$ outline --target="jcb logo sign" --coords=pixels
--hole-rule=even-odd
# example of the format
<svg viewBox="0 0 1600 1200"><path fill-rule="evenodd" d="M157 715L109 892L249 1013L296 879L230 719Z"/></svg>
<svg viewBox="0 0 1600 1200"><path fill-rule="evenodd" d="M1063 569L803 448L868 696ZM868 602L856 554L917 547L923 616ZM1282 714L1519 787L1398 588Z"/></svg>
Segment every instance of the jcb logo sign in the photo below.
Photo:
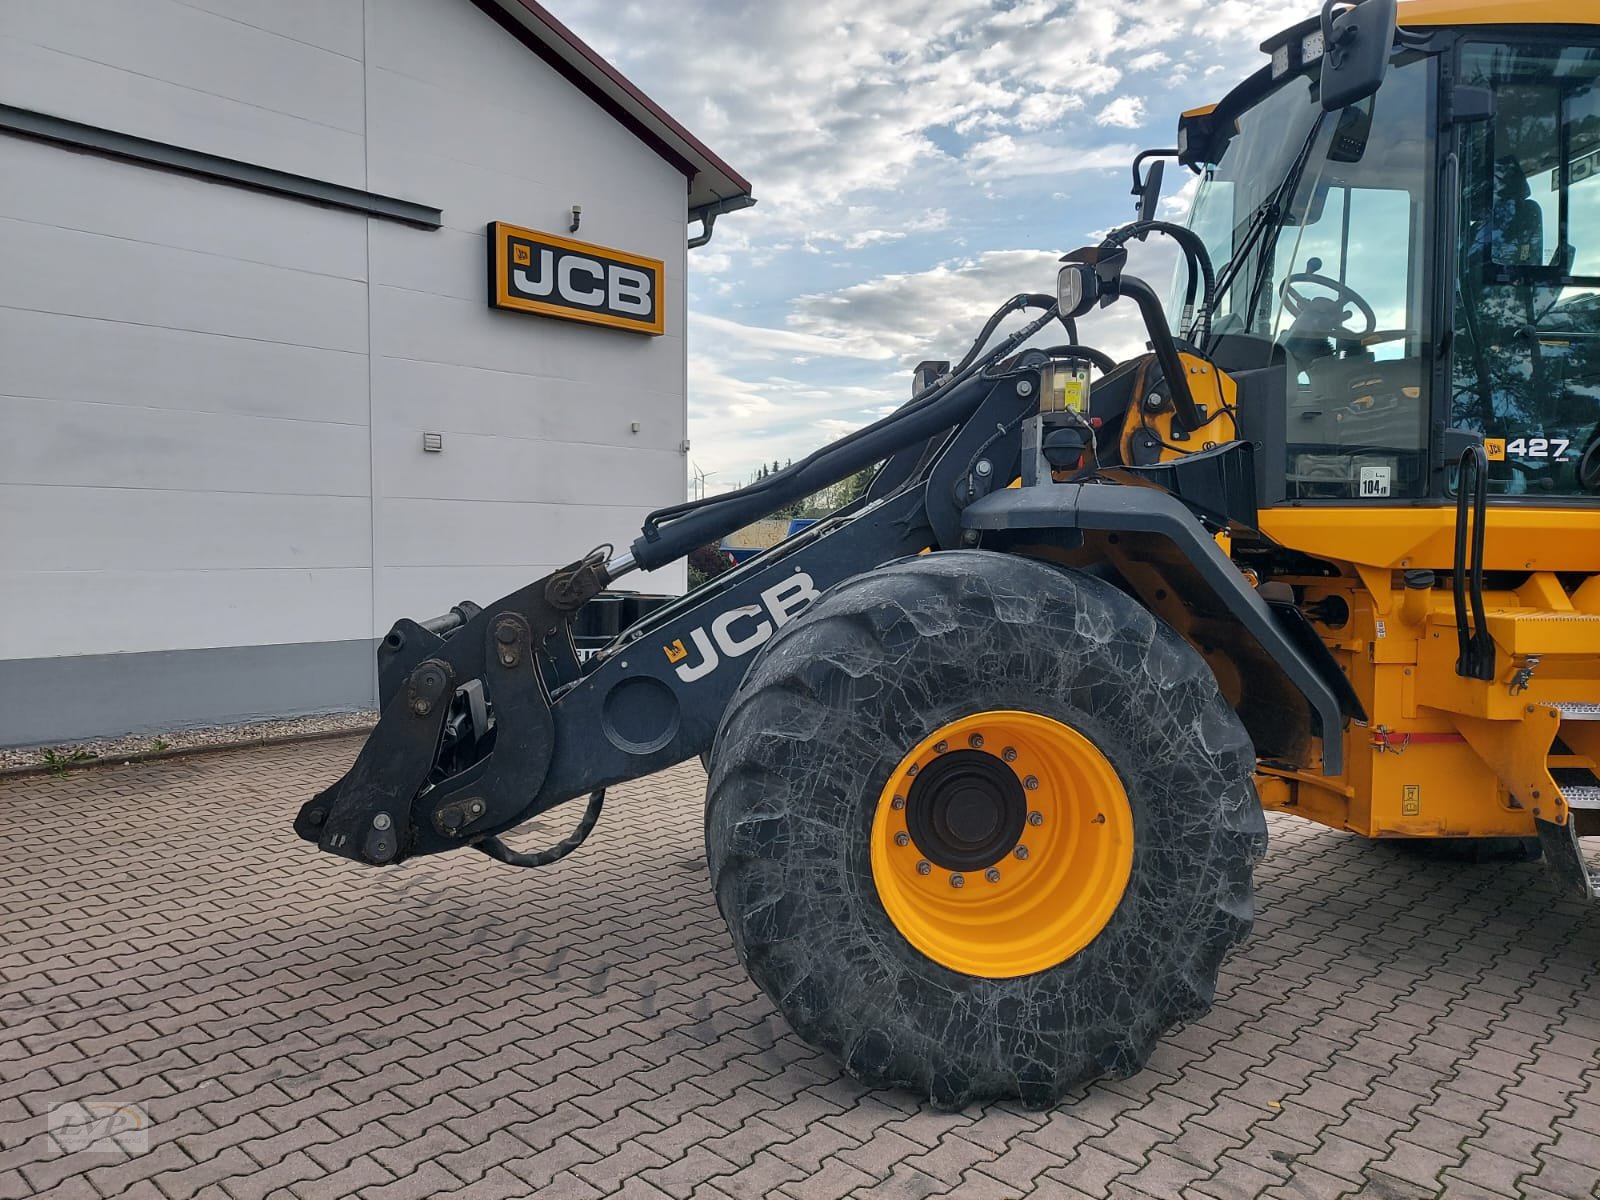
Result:
<svg viewBox="0 0 1600 1200"><path fill-rule="evenodd" d="M664 329L661 295L663 262L494 221L488 228L489 260L489 305L659 335Z"/></svg>
<svg viewBox="0 0 1600 1200"><path fill-rule="evenodd" d="M676 664L676 674L683 682L693 682L710 674L725 660L743 657L762 646L775 632L818 598L819 594L809 574L798 572L789 578L763 591L760 604L745 605L726 611L712 620L708 627L696 627L690 631L688 648L680 638L662 648L669 663Z"/></svg>

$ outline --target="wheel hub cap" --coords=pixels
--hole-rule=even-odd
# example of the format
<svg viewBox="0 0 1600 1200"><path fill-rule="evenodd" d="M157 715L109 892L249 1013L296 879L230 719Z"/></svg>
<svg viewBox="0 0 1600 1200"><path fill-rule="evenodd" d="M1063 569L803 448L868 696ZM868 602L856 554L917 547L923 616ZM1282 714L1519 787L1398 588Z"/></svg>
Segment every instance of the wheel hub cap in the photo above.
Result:
<svg viewBox="0 0 1600 1200"><path fill-rule="evenodd" d="M946 723L910 750L889 775L874 816L869 857L878 896L896 929L920 953L952 970L979 977L1010 978L1048 969L1072 957L1097 937L1118 909L1131 873L1134 835L1132 809L1115 767L1084 734L1052 718L1024 711L990 710Z"/></svg>
<svg viewBox="0 0 1600 1200"><path fill-rule="evenodd" d="M1027 807L1022 782L997 756L970 749L949 752L938 757L913 779L907 795L906 821L913 843L923 856L939 867L954 871L982 870L1004 859L1019 842L1026 825Z"/></svg>

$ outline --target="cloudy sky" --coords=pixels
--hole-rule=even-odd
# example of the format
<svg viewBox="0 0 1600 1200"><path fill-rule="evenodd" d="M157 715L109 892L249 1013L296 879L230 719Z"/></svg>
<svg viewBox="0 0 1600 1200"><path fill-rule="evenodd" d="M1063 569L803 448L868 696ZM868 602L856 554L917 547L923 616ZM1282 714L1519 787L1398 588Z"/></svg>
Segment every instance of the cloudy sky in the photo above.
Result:
<svg viewBox="0 0 1600 1200"><path fill-rule="evenodd" d="M746 481L759 462L796 457L886 411L909 396L909 369L923 358L958 358L988 313L1012 293L1052 290L1057 257L1132 216L1129 165L1137 149L1172 144L1179 111L1212 101L1264 62L1258 42L1321 7L1313 0L690 0L547 0L552 10L753 183L758 206L721 219L710 246L690 252L690 459L714 492ZM1119 354L1135 349L1134 326L1117 307L1083 327L1084 339ZM1168 254L1136 246L1134 269L1165 285L1171 270ZM1172 168L1169 195L1188 177Z"/></svg>

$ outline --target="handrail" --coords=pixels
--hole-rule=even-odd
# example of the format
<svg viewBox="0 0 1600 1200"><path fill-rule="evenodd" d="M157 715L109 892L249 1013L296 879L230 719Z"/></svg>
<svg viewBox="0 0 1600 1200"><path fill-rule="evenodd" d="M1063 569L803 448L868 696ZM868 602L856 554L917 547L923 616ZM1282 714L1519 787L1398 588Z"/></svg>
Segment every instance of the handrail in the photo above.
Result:
<svg viewBox="0 0 1600 1200"><path fill-rule="evenodd" d="M1461 456L1458 474L1453 576L1453 595L1459 647L1456 671L1459 676L1492 681L1496 675L1494 642L1487 629L1483 574L1483 564L1487 507L1487 457L1484 447L1480 444L1467 447ZM1471 488L1471 553L1468 559L1469 479ZM1470 594L1472 621L1468 624L1467 603Z"/></svg>

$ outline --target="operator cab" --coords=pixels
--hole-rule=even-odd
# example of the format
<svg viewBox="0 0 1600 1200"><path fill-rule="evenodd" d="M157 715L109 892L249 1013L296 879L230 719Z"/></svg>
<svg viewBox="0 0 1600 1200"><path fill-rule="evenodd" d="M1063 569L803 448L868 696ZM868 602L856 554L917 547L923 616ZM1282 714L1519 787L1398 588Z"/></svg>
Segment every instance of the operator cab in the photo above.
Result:
<svg viewBox="0 0 1600 1200"><path fill-rule="evenodd" d="M1321 26L1314 20L1265 44L1274 61L1214 107L1184 115L1178 159L1201 177L1188 222L1218 265L1218 294L1207 330L1188 329L1208 355L1229 372L1271 371L1284 389L1282 451L1268 438L1267 454L1280 454L1285 502L1436 502L1451 494L1453 462L1465 437L1481 434L1488 452L1491 495L1542 502L1600 504L1600 30L1592 26L1406 28L1407 6L1401 5L1398 47L1377 93L1328 113L1320 99ZM1187 314L1181 296L1170 307L1175 329Z"/></svg>

